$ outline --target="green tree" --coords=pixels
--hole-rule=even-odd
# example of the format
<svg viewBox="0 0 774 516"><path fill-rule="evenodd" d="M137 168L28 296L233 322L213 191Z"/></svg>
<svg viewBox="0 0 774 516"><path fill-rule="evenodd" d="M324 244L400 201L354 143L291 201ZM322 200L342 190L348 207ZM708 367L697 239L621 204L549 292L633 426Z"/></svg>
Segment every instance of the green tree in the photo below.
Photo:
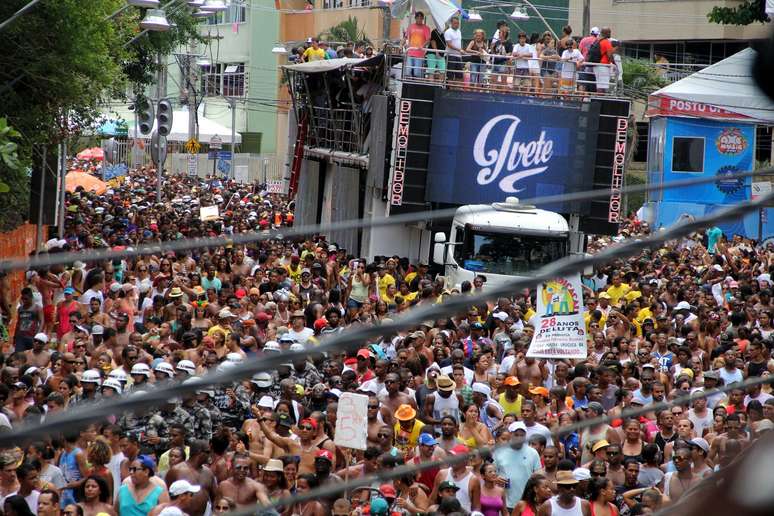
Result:
<svg viewBox="0 0 774 516"><path fill-rule="evenodd" d="M622 62L623 72L622 77L624 86L628 94L635 98L646 98L648 94L668 84L665 78L662 77L663 70L659 69L658 66L643 59L637 59L624 57Z"/></svg>
<svg viewBox="0 0 774 516"><path fill-rule="evenodd" d="M748 25L756 22L763 23L769 22L770 18L765 12L765 0L745 0L735 7L727 7L715 6L707 15L710 22L727 25Z"/></svg>
<svg viewBox="0 0 774 516"><path fill-rule="evenodd" d="M111 15L126 5L125 0L42 0L39 4L4 29L2 33L3 50L0 54L0 113L20 134L16 149L19 162L29 164L33 145L44 144L55 145L64 139L79 135L82 130L92 126L99 116L101 106L107 99L124 98L129 84L134 84L137 92L153 81L157 53L167 53L192 37L197 37L196 24L186 3L182 0L167 9L167 15L174 28L168 32L144 34L131 44L127 44L142 33L139 24L145 11L133 7L124 10L117 17L109 19ZM6 20L30 0L1 0L0 5L0 20ZM0 176L7 185L6 177L17 173L0 158ZM0 205L0 220L8 220L11 203L3 201ZM22 208L15 213L28 213L25 199L20 199ZM23 195L23 191L12 186L10 195Z"/></svg>
<svg viewBox="0 0 774 516"><path fill-rule="evenodd" d="M329 28L318 35L318 39L343 43L350 42L364 42L370 45L371 43L363 28L359 26L357 17L348 17L348 19L334 26Z"/></svg>

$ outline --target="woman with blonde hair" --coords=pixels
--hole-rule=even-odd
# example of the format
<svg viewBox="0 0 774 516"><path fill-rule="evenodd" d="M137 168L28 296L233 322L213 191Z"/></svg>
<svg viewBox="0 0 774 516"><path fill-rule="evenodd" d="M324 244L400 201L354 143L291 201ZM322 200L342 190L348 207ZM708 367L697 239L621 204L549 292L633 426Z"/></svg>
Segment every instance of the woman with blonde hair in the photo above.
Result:
<svg viewBox="0 0 774 516"><path fill-rule="evenodd" d="M486 40L484 29L476 29L471 40L466 48L466 52L470 56L470 84L483 85L485 75L486 61L488 54L488 43Z"/></svg>

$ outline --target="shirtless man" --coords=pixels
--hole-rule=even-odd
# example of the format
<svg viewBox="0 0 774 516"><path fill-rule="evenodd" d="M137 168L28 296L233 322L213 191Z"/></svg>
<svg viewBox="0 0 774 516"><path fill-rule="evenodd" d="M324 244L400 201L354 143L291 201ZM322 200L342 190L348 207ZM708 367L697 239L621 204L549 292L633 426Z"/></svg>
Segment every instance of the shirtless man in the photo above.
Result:
<svg viewBox="0 0 774 516"><path fill-rule="evenodd" d="M747 439L741 430L742 426L738 414L729 414L726 420L726 432L713 439L710 447L709 460L713 463L717 463L717 458L725 455L725 445L728 440L735 440L740 442L743 446L747 444Z"/></svg>
<svg viewBox="0 0 774 516"><path fill-rule="evenodd" d="M41 369L46 368L52 354L44 348L48 343L48 336L44 333L37 333L33 339L32 349L25 351L24 353L28 363L33 365Z"/></svg>
<svg viewBox="0 0 774 516"><path fill-rule="evenodd" d="M222 497L228 497L235 501L238 508L248 507L259 502L263 504L269 503L268 497L265 486L249 477L250 469L250 458L244 454L235 454L232 461L231 476L219 484L217 491L217 496Z"/></svg>
<svg viewBox="0 0 774 516"><path fill-rule="evenodd" d="M249 436L249 448L248 452L251 459L263 465L271 458L282 456L284 452L283 448L275 444L267 438L265 432L262 430L260 420L265 417L268 418L264 425L273 430L275 426L272 417L273 409L267 406L272 404L269 397L265 396L269 400L266 407L261 406L262 398L257 405L251 407L252 413L257 417L245 420L242 427L242 431Z"/></svg>
<svg viewBox="0 0 774 516"><path fill-rule="evenodd" d="M523 384L537 386L542 386L547 373L543 364L533 358L527 358L525 357L514 364L509 374L513 376L517 376L522 385Z"/></svg>
<svg viewBox="0 0 774 516"><path fill-rule="evenodd" d="M380 404L376 396L369 396L367 412L367 424L368 428L367 437L367 445L372 446L380 446L378 435L379 431L384 424L378 420L378 415Z"/></svg>
<svg viewBox="0 0 774 516"><path fill-rule="evenodd" d="M381 409L382 418L386 424L391 424L393 421L393 415L401 405L406 404L410 405L416 409L417 405L414 399L407 394L400 392L400 378L397 373L389 373L386 377L385 382L386 396L384 393L378 398L382 405Z"/></svg>
<svg viewBox="0 0 774 516"><path fill-rule="evenodd" d="M178 480L169 486L169 492L170 502L160 504L153 508L148 514L148 516L158 516L164 509L172 507L179 509L183 514L187 514L191 506L191 502L196 494L201 491L201 487L197 485L192 484L186 480Z"/></svg>
<svg viewBox="0 0 774 516"><path fill-rule="evenodd" d="M171 486L175 481L183 479L201 487L200 491L193 495L187 512L192 516L202 516L206 512L209 502L215 499L217 487L217 482L209 467L204 466L209 461L210 447L209 442L202 440L193 440L190 445L188 460L170 468L165 478L167 485Z"/></svg>

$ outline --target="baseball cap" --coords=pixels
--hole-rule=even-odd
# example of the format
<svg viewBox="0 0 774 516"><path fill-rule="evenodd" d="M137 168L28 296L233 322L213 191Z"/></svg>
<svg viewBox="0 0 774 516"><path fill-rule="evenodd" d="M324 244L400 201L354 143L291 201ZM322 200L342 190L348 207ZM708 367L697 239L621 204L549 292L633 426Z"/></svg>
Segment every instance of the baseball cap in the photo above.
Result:
<svg viewBox="0 0 774 516"><path fill-rule="evenodd" d="M502 311L492 314L492 317L504 322L508 319L508 314Z"/></svg>
<svg viewBox="0 0 774 516"><path fill-rule="evenodd" d="M440 483L438 489L439 492L446 489L452 489L455 491L459 490L459 487L451 481L447 480Z"/></svg>
<svg viewBox="0 0 774 516"><path fill-rule="evenodd" d="M450 454L455 455L464 455L469 454L470 450L467 445L462 444L456 444L449 452Z"/></svg>
<svg viewBox="0 0 774 516"><path fill-rule="evenodd" d="M516 376L509 376L504 380L503 384L507 386L516 386L520 385L520 382Z"/></svg>
<svg viewBox="0 0 774 516"><path fill-rule="evenodd" d="M521 421L517 421L512 423L508 426L508 431L511 433L515 433L516 431L521 430L525 432L526 434L527 430L526 425Z"/></svg>
<svg viewBox="0 0 774 516"><path fill-rule="evenodd" d="M329 450L325 449L319 449L315 454L315 460L320 459L324 459L329 461L333 464L333 455Z"/></svg>
<svg viewBox="0 0 774 516"><path fill-rule="evenodd" d="M600 29L597 27L592 27L590 33L594 35L599 35L600 33Z"/></svg>
<svg viewBox="0 0 774 516"><path fill-rule="evenodd" d="M252 376L251 382L260 388L266 388L271 387L272 383L272 378L270 373L266 372L259 372Z"/></svg>
<svg viewBox="0 0 774 516"><path fill-rule="evenodd" d="M150 470L155 472L156 464L153 458L148 455L137 455L137 459L143 467Z"/></svg>
<svg viewBox="0 0 774 516"><path fill-rule="evenodd" d="M603 448L609 447L610 445L608 441L604 439L601 439L593 444L591 450L593 452L595 452Z"/></svg>
<svg viewBox="0 0 774 516"><path fill-rule="evenodd" d="M420 445L431 446L437 445L437 442L435 438L430 434L426 433L422 433L419 437L418 441Z"/></svg>
<svg viewBox="0 0 774 516"><path fill-rule="evenodd" d="M272 397L267 395L261 397L257 404L259 406L257 407L273 409L274 407L274 401Z"/></svg>
<svg viewBox="0 0 774 516"><path fill-rule="evenodd" d="M688 441L689 445L697 447L701 449L706 453L709 453L710 448L709 444L704 438L698 437Z"/></svg>
<svg viewBox="0 0 774 516"><path fill-rule="evenodd" d="M49 340L48 336L44 333L40 332L35 335L34 340L36 340L44 343L48 343L50 341Z"/></svg>
<svg viewBox="0 0 774 516"><path fill-rule="evenodd" d="M472 392L477 393L484 394L488 399L491 394L491 388L487 385L483 383L479 382L475 382L472 386Z"/></svg>
<svg viewBox="0 0 774 516"><path fill-rule="evenodd" d="M169 494L172 496L179 496L186 493L196 493L202 490L200 486L191 484L188 480L178 480L173 482L169 488Z"/></svg>
<svg viewBox="0 0 774 516"><path fill-rule="evenodd" d="M75 294L75 289L72 287L66 287L63 292L64 294L69 295Z"/></svg>
<svg viewBox="0 0 774 516"><path fill-rule="evenodd" d="M396 498L397 494L396 490L392 485L388 484L384 484L379 487L379 491L381 495L385 498ZM426 433L422 435L427 435Z"/></svg>
<svg viewBox="0 0 774 516"><path fill-rule="evenodd" d="M559 484L569 485L578 483L580 481L586 480L590 480L591 478L590 470L587 468L580 467L575 469L571 472L567 471L558 471L556 477L556 483ZM560 473L564 475L560 476Z"/></svg>
<svg viewBox="0 0 774 516"><path fill-rule="evenodd" d="M104 331L104 330L103 326L99 325L94 325L91 330L92 335L103 335Z"/></svg>

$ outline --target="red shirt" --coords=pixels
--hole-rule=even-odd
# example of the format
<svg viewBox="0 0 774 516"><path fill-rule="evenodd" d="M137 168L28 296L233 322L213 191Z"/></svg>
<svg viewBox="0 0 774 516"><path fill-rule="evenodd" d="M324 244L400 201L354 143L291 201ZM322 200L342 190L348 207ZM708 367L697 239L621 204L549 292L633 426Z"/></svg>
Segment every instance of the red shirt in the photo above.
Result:
<svg viewBox="0 0 774 516"><path fill-rule="evenodd" d="M612 43L608 37L600 41L600 49L601 55L600 64L610 64L611 62L608 53L613 49Z"/></svg>

